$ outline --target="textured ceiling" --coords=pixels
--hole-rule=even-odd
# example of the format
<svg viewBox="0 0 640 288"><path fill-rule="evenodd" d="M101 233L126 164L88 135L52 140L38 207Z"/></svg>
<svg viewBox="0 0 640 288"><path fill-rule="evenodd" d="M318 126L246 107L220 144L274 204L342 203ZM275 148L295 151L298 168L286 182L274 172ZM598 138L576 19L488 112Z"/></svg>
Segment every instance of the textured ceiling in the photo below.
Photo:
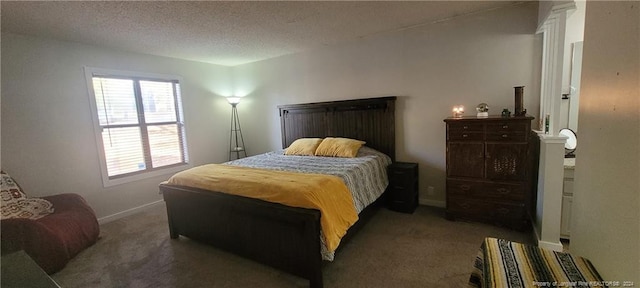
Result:
<svg viewBox="0 0 640 288"><path fill-rule="evenodd" d="M11 1L1 1L1 32L31 35L143 53L232 66L279 56L376 35L382 33L431 23L462 15L514 4L514 2L499 1L441 2L434 1L344 2L337 1L261 2L232 1L228 2L208 1L201 2L175 1L122 2L118 1L77 1L61 2L39 1L33 2Z"/></svg>

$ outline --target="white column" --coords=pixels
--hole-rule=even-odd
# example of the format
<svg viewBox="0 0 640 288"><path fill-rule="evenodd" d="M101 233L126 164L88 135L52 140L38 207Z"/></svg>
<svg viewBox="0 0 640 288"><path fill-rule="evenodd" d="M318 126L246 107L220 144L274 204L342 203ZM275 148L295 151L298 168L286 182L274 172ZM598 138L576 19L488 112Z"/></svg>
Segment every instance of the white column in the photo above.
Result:
<svg viewBox="0 0 640 288"><path fill-rule="evenodd" d="M559 128L562 86L562 77L564 62L564 51L567 13L577 8L573 1L568 3L563 1L553 5L549 14L540 24L537 33L543 33L543 50L540 103L541 108L539 116L540 124L540 155L535 224L534 228L540 247L558 251L562 251L562 245L560 241L560 226L562 203L562 194L564 170L564 145L566 137L558 135ZM545 128L545 119L548 114L550 117L548 134L544 134Z"/></svg>
<svg viewBox="0 0 640 288"><path fill-rule="evenodd" d="M564 144L567 138L563 136L553 136L545 134L539 134L540 140L540 159L538 183L538 195L536 209L536 222L535 229L539 247L558 251L562 251L563 247L560 241L561 214L562 204L562 196L564 173Z"/></svg>
<svg viewBox="0 0 640 288"><path fill-rule="evenodd" d="M537 33L543 33L543 50L540 103L541 107L538 120L542 120L540 130L544 131L544 121L546 116L550 115L549 130L549 134L556 135L559 130L560 114L562 87L562 79L564 63L564 50L567 14L569 10L576 9L575 3L571 2L558 6L553 7L549 16L538 29Z"/></svg>

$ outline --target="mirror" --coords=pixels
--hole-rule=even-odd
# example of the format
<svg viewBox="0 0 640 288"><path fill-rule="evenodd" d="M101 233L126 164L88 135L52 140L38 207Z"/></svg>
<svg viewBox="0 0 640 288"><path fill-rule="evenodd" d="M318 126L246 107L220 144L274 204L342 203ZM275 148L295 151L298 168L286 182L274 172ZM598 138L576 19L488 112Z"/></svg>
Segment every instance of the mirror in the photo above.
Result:
<svg viewBox="0 0 640 288"><path fill-rule="evenodd" d="M575 158L574 150L575 152L577 145L577 137L574 131L570 129L566 128L559 130L559 135L565 136L568 137L568 138L565 144L565 158Z"/></svg>

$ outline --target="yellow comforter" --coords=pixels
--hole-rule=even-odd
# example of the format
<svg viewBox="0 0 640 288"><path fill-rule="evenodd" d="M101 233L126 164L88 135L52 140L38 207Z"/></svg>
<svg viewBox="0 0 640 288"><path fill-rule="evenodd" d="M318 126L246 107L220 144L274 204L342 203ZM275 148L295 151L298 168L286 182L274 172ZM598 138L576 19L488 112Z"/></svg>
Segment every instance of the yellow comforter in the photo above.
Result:
<svg viewBox="0 0 640 288"><path fill-rule="evenodd" d="M325 243L329 251L334 251L338 246L342 237L350 226L358 220L358 216L354 206L351 194L341 178L336 176L317 174L308 174L215 164L210 164L196 167L177 173L168 180L168 184L198 188L242 196L283 204L289 206L321 210L321 226L325 239Z"/></svg>

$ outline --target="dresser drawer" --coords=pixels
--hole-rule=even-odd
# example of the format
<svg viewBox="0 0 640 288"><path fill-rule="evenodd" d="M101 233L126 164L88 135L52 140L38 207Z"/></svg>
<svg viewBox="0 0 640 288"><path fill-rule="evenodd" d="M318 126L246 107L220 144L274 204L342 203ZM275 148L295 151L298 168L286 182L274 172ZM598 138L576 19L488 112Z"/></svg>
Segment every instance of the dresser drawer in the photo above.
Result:
<svg viewBox="0 0 640 288"><path fill-rule="evenodd" d="M529 127L526 122L500 121L498 122L493 122L485 124L487 129L486 141L504 141L523 142L527 140Z"/></svg>
<svg viewBox="0 0 640 288"><path fill-rule="evenodd" d="M482 183L473 181L453 180L446 180L446 191L447 195L452 196L470 196L478 194L482 192Z"/></svg>
<svg viewBox="0 0 640 288"><path fill-rule="evenodd" d="M479 197L484 197L498 199L505 199L517 201L521 201L525 200L525 193L523 185L517 184L495 183L483 183L483 189L478 193L473 195Z"/></svg>
<svg viewBox="0 0 640 288"><path fill-rule="evenodd" d="M473 141L480 141L484 140L484 127L482 123L452 123L448 125L448 139L455 141L466 141L464 140Z"/></svg>
<svg viewBox="0 0 640 288"><path fill-rule="evenodd" d="M528 131L528 127L527 123L523 122L515 122L505 121L503 122L497 122L487 123L487 131L506 132L526 132Z"/></svg>
<svg viewBox="0 0 640 288"><path fill-rule="evenodd" d="M490 220L490 221L507 223L521 221L525 216L525 208L523 204L492 201L466 198L450 197L447 204L447 211L451 211L458 217L482 220Z"/></svg>
<svg viewBox="0 0 640 288"><path fill-rule="evenodd" d="M480 132L480 133L484 132L484 124L482 123L478 123L462 122L460 123L449 123L448 126L449 131L454 132Z"/></svg>
<svg viewBox="0 0 640 288"><path fill-rule="evenodd" d="M525 193L524 188L521 184L498 183L493 183L477 181L451 180L447 180L446 184L447 184L446 188L447 194L454 197L459 196L470 197L480 199L484 199L488 198L500 200L505 200L520 201L525 200Z"/></svg>
<svg viewBox="0 0 640 288"><path fill-rule="evenodd" d="M450 141L483 141L484 139L484 134L480 132L467 132L461 131L459 132L450 132L448 137Z"/></svg>
<svg viewBox="0 0 640 288"><path fill-rule="evenodd" d="M488 218L497 221L502 221L507 222L510 220L520 220L525 218L526 213L525 209L524 204L513 204L490 202L486 202L487 207L489 207L487 214Z"/></svg>
<svg viewBox="0 0 640 288"><path fill-rule="evenodd" d="M493 132L488 132L486 135L486 140L488 141L507 142L523 142L527 141L528 134L526 132L516 131L505 131L499 132L491 131Z"/></svg>

